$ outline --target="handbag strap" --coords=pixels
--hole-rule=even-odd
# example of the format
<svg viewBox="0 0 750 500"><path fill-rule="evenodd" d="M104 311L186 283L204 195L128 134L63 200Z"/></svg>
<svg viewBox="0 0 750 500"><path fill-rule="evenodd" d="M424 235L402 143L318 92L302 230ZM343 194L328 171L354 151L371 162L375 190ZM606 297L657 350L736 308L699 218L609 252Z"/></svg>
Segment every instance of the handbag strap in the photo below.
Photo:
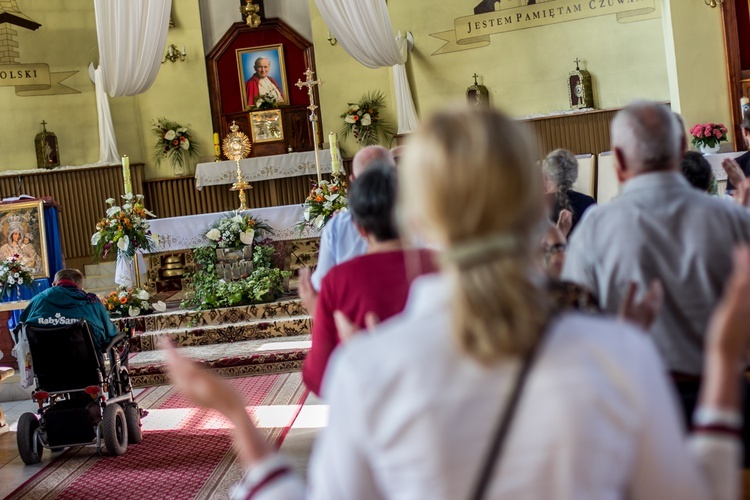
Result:
<svg viewBox="0 0 750 500"><path fill-rule="evenodd" d="M515 379L513 387L509 395L493 438L492 443L484 460L481 472L476 482L470 500L482 500L493 476L494 471L500 461L504 445L514 417L530 371L543 338L541 336L536 343L527 353L524 357L520 368Z"/></svg>

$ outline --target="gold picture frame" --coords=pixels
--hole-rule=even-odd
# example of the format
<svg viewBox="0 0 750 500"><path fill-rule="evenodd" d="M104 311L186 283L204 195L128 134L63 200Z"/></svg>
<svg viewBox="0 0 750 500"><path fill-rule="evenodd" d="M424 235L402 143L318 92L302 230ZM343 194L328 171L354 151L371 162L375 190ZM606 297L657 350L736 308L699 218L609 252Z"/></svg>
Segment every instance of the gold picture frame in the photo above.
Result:
<svg viewBox="0 0 750 500"><path fill-rule="evenodd" d="M283 141L284 137L282 115L280 109L266 109L268 110L255 111L249 113L249 120L251 131L252 143L261 143L279 141Z"/></svg>
<svg viewBox="0 0 750 500"><path fill-rule="evenodd" d="M270 67L265 71L268 78L283 98L277 100L277 105L289 104L289 94L283 48L282 44L269 45L236 49L237 62L240 88L242 97L243 109L248 110L254 108L260 91L257 84L250 83L251 79L257 82L256 75L261 76L255 68L255 64L262 59L267 59ZM249 93L254 94L249 97Z"/></svg>
<svg viewBox="0 0 750 500"><path fill-rule="evenodd" d="M29 268L34 279L49 277L49 264L47 252L45 224L44 217L44 202L42 200L0 205L0 262L10 260L14 255L18 255L22 264ZM15 234L19 234L16 239Z"/></svg>

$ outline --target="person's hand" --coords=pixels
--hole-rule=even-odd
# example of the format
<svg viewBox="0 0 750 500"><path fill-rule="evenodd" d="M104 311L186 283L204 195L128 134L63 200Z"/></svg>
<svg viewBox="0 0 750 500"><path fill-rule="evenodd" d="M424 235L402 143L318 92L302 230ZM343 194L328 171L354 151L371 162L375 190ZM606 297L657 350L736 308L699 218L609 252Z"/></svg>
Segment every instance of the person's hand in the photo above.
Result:
<svg viewBox="0 0 750 500"><path fill-rule="evenodd" d="M557 222L557 226L561 231L566 238L567 238L572 228L573 220L573 215L571 211L564 209L560 211Z"/></svg>
<svg viewBox="0 0 750 500"><path fill-rule="evenodd" d="M208 408L217 410L234 421L237 414L245 414L245 406L240 396L233 388L213 374L201 367L195 362L180 355L170 341L164 337L159 343L159 347L165 350L167 355L167 372L170 379L180 392L199 405Z"/></svg>
<svg viewBox="0 0 750 500"><path fill-rule="evenodd" d="M740 205L744 207L750 207L750 179L743 179L739 184L735 184L737 191L733 199Z"/></svg>
<svg viewBox="0 0 750 500"><path fill-rule="evenodd" d="M342 343L348 342L361 329L354 323L341 311L334 311L333 316L339 337ZM379 322L379 319L376 314L372 312L368 312L365 316L365 325L368 330L373 330Z"/></svg>
<svg viewBox="0 0 750 500"><path fill-rule="evenodd" d="M745 246L734 250L734 268L721 300L715 310L709 323L706 345L708 355L717 355L725 361L739 362L745 359L748 345L748 325L750 325L750 277L750 247Z"/></svg>
<svg viewBox="0 0 750 500"><path fill-rule="evenodd" d="M663 290L660 281L653 281L641 301L637 302L635 298L637 291L637 283L631 283L629 285L625 298L620 305L618 316L622 319L632 322L641 328L645 331L649 330L658 316L661 309L663 298Z"/></svg>
<svg viewBox="0 0 750 500"><path fill-rule="evenodd" d="M742 169L738 163L734 159L728 158L722 161L722 167L727 174L729 180L734 186L738 188L740 184L744 181L746 177Z"/></svg>
<svg viewBox="0 0 750 500"><path fill-rule="evenodd" d="M314 315L317 303L318 295L312 284L311 277L312 272L310 268L305 267L299 270L298 292L302 301L310 316Z"/></svg>

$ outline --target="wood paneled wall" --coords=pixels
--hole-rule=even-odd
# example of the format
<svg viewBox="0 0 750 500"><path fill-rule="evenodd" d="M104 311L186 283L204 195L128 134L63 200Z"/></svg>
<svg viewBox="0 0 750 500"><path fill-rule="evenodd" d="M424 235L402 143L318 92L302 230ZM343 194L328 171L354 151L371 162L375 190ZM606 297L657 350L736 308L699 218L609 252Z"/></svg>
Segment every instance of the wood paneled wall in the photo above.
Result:
<svg viewBox="0 0 750 500"><path fill-rule="evenodd" d="M596 156L600 153L610 151L610 123L619 109L599 110L585 113L547 117L523 120L530 128L536 140L536 153L538 159L542 159L550 152L559 148L567 149L576 154L585 154L590 153Z"/></svg>
<svg viewBox="0 0 750 500"><path fill-rule="evenodd" d="M64 170L30 170L21 174L0 176L0 196L8 197L26 194L36 197L52 196L61 206L61 232L62 246L66 261L89 258L91 254L90 238L94 231L96 223L103 216L106 209L105 199L114 198L119 201L124 193L122 166L111 166ZM134 193L142 192L143 178L143 164L135 164L130 167Z"/></svg>

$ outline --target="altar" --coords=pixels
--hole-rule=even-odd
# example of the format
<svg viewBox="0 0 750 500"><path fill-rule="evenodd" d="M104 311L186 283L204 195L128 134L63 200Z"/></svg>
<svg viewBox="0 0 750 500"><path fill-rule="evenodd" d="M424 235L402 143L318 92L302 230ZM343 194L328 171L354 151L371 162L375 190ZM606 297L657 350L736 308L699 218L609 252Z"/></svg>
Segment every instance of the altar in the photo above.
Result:
<svg viewBox="0 0 750 500"><path fill-rule="evenodd" d="M317 175L315 155L314 151L294 152L287 154L247 158L240 161L243 180L250 183L254 182L307 175L313 176ZM201 163L196 166L195 181L196 189L200 190L205 186L233 184L237 179L237 167L235 161L221 161L219 162ZM332 161L330 150L320 150L319 155L322 173L331 173L332 169L331 165Z"/></svg>

